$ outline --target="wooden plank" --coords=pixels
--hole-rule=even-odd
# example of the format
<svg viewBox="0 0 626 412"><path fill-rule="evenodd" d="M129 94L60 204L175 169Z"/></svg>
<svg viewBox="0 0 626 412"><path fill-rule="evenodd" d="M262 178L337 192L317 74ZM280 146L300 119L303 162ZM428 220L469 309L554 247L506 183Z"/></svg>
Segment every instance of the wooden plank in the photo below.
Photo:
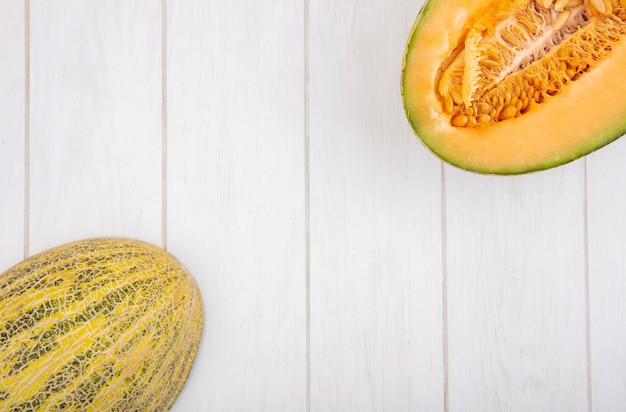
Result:
<svg viewBox="0 0 626 412"><path fill-rule="evenodd" d="M306 385L304 127L303 3L289 0L261 0L254 2L236 0L205 2L168 2L167 9L167 142L167 216L168 249L182 260L196 276L203 292L206 320L201 347L189 380L173 411L215 410L220 411L305 411Z"/></svg>
<svg viewBox="0 0 626 412"><path fill-rule="evenodd" d="M522 176L497 177L477 175L446 167L446 196L449 338L449 410L504 411L587 411L585 277L584 164L580 161L554 170Z"/></svg>
<svg viewBox="0 0 626 412"><path fill-rule="evenodd" d="M626 139L623 138L588 157L587 181L588 185L589 268L590 346L593 411L613 411L622 409L626 401L626 312L626 255L623 248L626 243L626 198L619 182L626 177L626 167L623 161L626 151Z"/></svg>
<svg viewBox="0 0 626 412"><path fill-rule="evenodd" d="M17 263L24 257L24 234L25 146L25 11L23 3L10 0L1 0L0 5L0 82L0 187L2 191L0 198L0 266L0 273Z"/></svg>
<svg viewBox="0 0 626 412"><path fill-rule="evenodd" d="M386 1L356 2L325 0L310 2L310 213L311 219L310 262L311 411L427 411L443 409L441 170L440 162L425 149L414 136L404 116L399 90L401 62L405 42L420 5L406 1L391 5Z"/></svg>
<svg viewBox="0 0 626 412"><path fill-rule="evenodd" d="M31 24L31 130L30 241L32 253L65 242L93 236L122 236L135 237L158 244L161 239L161 26L160 3L147 0L115 0L92 2L79 1L32 0L30 4Z"/></svg>

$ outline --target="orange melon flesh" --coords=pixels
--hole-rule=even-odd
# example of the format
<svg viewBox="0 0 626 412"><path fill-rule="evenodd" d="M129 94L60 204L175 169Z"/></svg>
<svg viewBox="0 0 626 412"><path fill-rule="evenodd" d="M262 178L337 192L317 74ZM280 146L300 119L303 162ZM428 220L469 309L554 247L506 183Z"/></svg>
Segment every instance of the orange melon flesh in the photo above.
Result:
<svg viewBox="0 0 626 412"><path fill-rule="evenodd" d="M518 117L484 127L462 128L452 126L435 91L438 68L460 41L468 21L491 4L491 0L430 0L425 4L414 25L408 43L403 63L402 94L407 116L415 132L428 148L443 160L460 168L485 174L517 174L545 169L564 164L590 153L620 137L626 130L626 41L620 41L610 56L592 70L566 86L560 93Z"/></svg>

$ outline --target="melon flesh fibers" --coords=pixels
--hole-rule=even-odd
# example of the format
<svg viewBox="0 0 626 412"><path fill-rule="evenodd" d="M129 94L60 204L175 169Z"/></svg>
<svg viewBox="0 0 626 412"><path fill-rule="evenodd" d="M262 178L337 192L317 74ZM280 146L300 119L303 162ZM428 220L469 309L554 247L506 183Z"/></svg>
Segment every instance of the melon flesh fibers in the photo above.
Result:
<svg viewBox="0 0 626 412"><path fill-rule="evenodd" d="M512 174L529 172L558 166L583 156L615 140L626 131L626 41L626 0L428 0L420 12L410 35L403 63L402 94L407 116L414 130L428 148L444 160L463 169L489 174Z"/></svg>

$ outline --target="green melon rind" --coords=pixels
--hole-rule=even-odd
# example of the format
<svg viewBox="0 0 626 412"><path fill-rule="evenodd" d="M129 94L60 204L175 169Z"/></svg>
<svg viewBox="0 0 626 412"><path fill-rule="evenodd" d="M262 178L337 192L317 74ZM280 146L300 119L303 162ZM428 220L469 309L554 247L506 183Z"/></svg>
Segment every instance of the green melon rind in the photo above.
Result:
<svg viewBox="0 0 626 412"><path fill-rule="evenodd" d="M432 6L438 0L427 0L420 10L409 34L402 61L402 67L400 84L401 96L406 117L411 125L414 133L428 150L441 160L453 166L466 171L486 175L518 175L547 170L573 162L611 143L626 134L626 116L618 123L594 138L589 140L588 144L581 147L569 156L533 165L523 168L517 168L486 170L473 168L463 164L462 159L454 160L447 157L430 146L427 142L436 140L437 136L431 135L421 122L418 116L411 112L408 106L405 91L406 60L413 51L413 41L420 28L420 24Z"/></svg>

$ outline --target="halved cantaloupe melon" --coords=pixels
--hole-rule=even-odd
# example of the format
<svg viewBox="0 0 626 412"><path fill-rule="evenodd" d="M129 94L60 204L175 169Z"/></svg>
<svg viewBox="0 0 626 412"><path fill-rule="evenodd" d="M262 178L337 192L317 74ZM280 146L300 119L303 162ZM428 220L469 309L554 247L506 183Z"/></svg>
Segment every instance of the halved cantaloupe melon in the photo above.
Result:
<svg viewBox="0 0 626 412"><path fill-rule="evenodd" d="M567 163L610 143L626 132L626 0L427 0L419 14L411 32L403 61L402 82L402 97L407 116L414 130L428 148L442 159L463 169L487 174L517 174L546 169Z"/></svg>

